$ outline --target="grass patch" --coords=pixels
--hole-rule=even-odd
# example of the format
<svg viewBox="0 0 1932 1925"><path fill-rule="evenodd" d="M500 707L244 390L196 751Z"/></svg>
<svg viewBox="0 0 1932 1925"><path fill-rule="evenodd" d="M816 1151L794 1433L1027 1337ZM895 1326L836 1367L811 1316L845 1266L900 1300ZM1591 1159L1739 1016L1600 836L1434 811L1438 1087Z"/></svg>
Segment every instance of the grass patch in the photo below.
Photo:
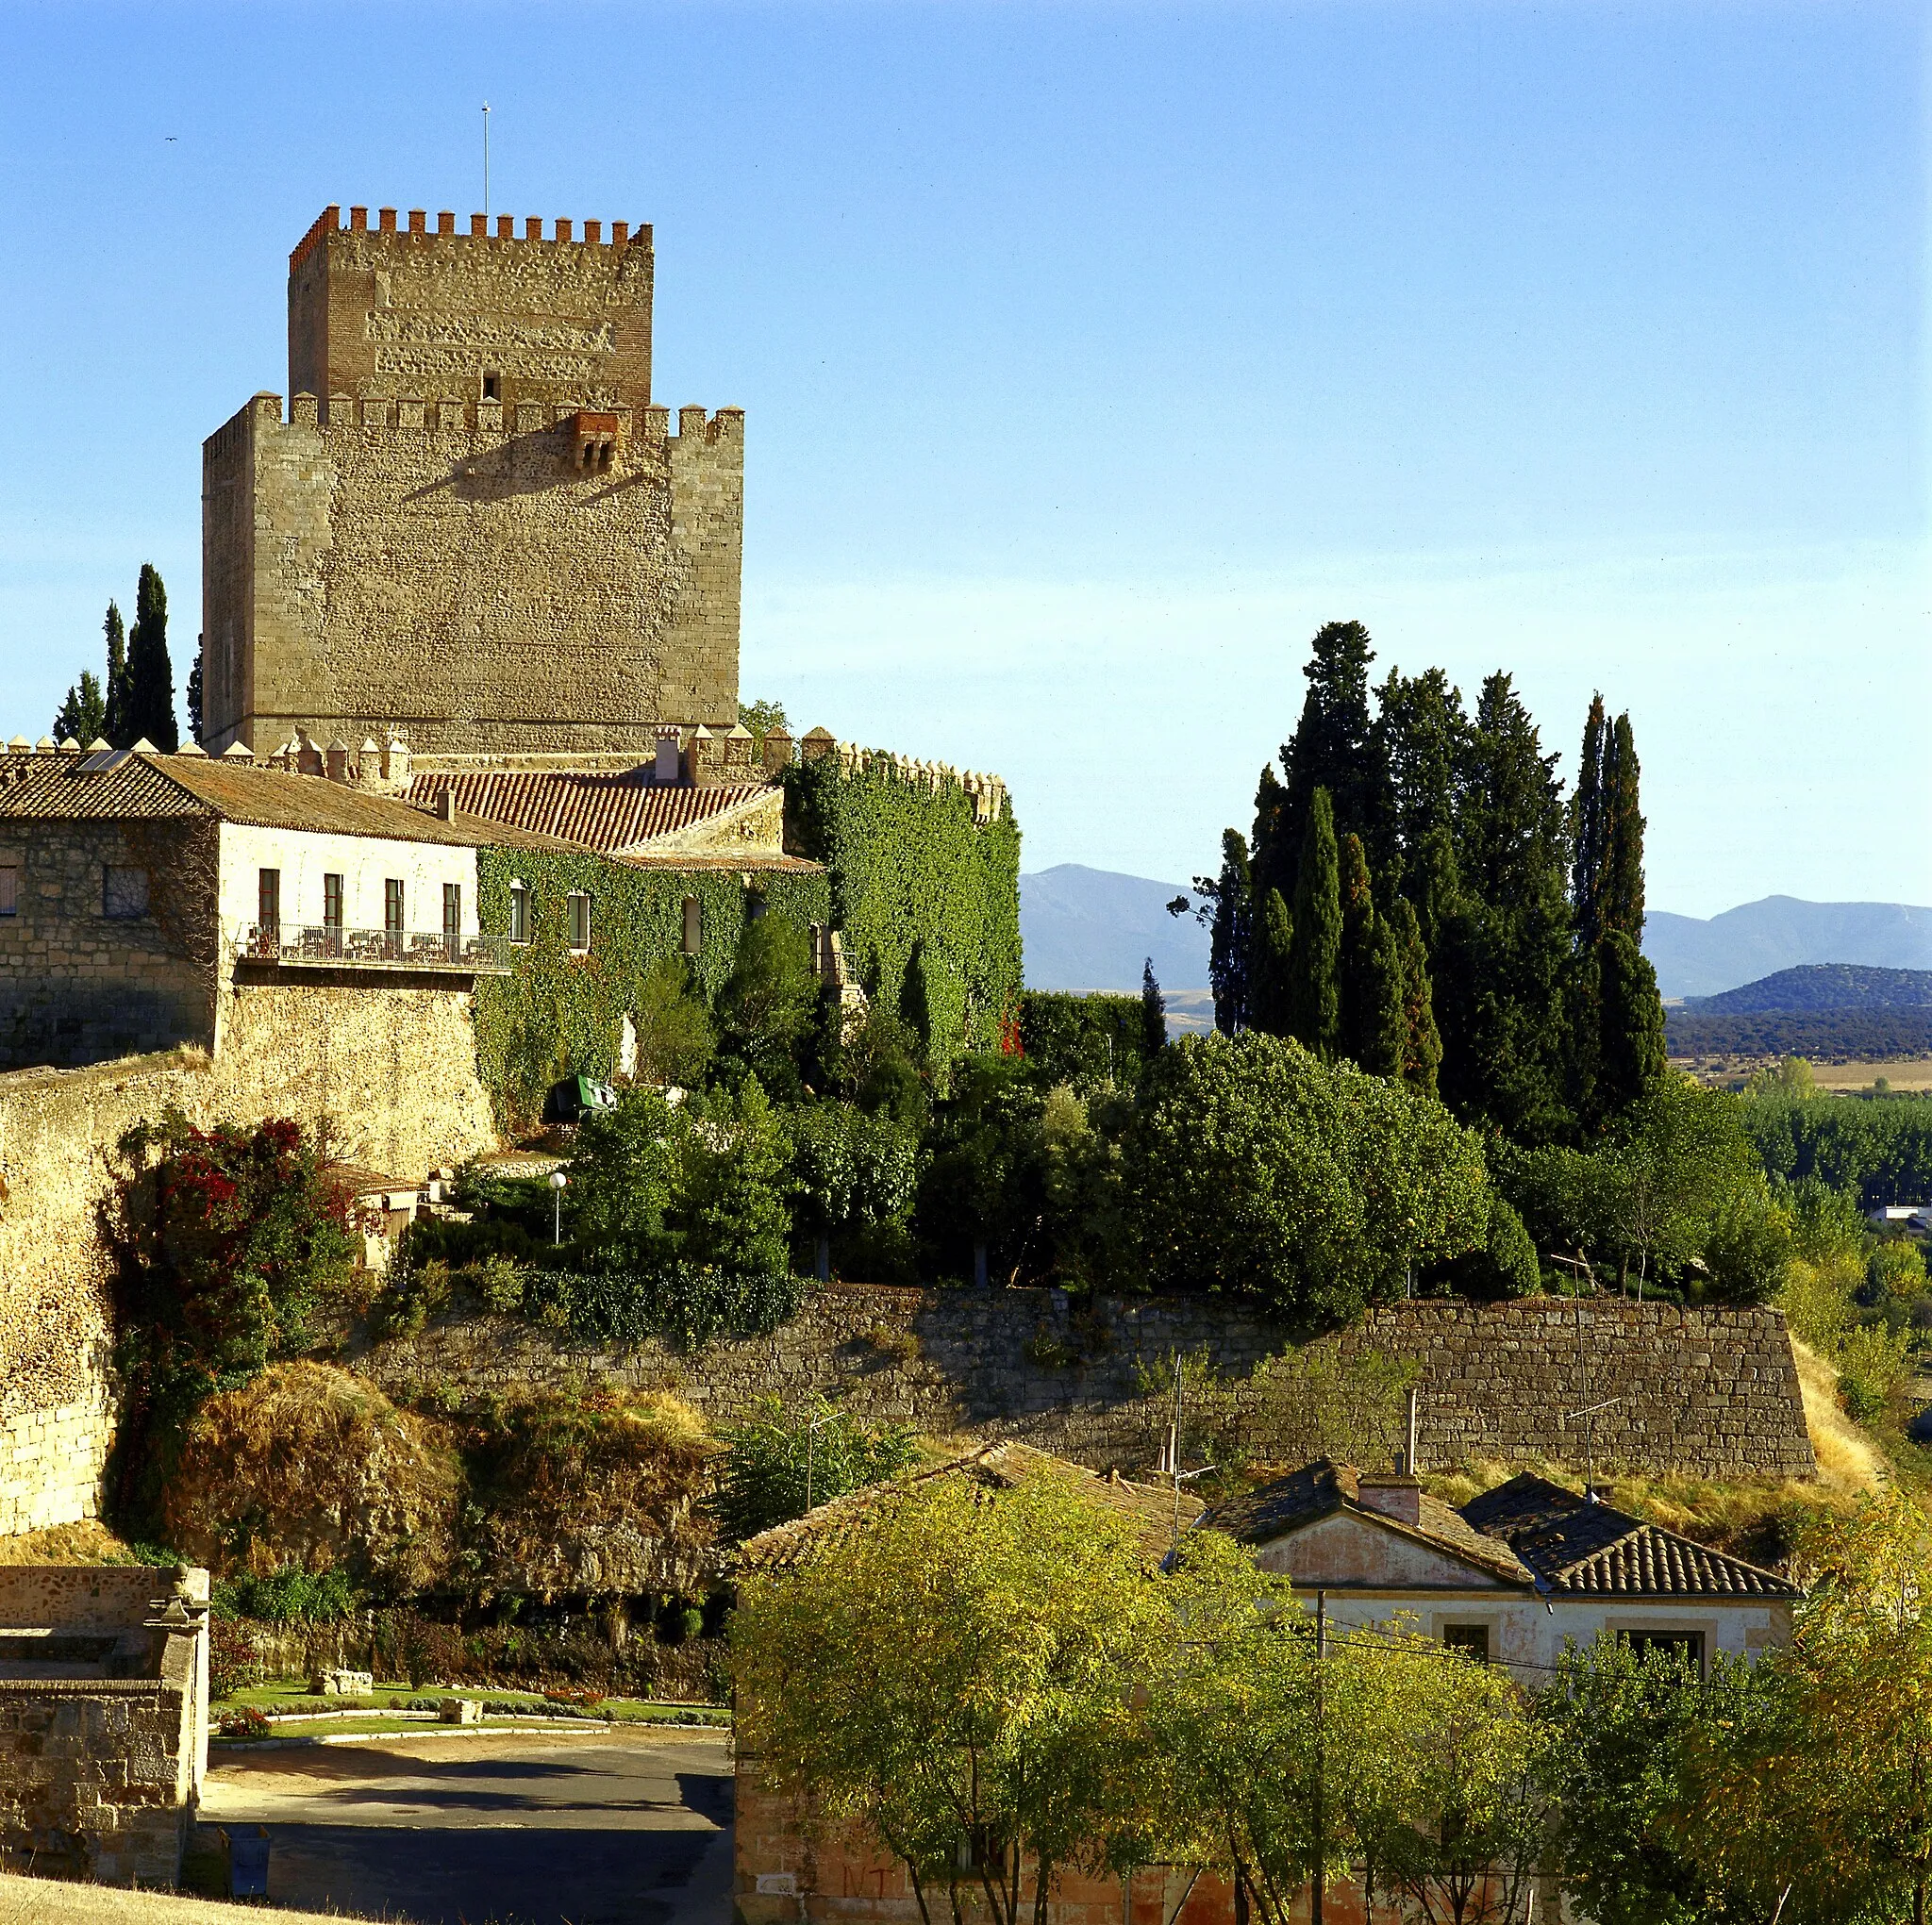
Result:
<svg viewBox="0 0 1932 1925"><path fill-rule="evenodd" d="M393 1721L398 1711L412 1707L422 1709L447 1697L484 1702L486 1723L547 1718L565 1727L572 1721L676 1723L722 1728L731 1724L728 1709L646 1699L610 1698L582 1708L556 1703L540 1692L483 1687L412 1690L406 1683L381 1683L372 1693L355 1697L321 1698L309 1692L303 1682L284 1680L239 1691L221 1701L221 1709L255 1708L274 1718L292 1720L274 1726L275 1736L319 1734ZM311 1719L293 1717L304 1711L316 1714ZM428 1729L421 1718L408 1723Z"/></svg>

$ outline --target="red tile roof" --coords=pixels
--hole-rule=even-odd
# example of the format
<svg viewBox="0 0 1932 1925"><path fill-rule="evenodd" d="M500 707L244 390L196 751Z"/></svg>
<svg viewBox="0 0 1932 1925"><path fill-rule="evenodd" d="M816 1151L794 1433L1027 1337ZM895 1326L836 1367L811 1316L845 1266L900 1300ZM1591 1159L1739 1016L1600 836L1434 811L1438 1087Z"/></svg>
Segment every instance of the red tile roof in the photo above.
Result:
<svg viewBox="0 0 1932 1925"><path fill-rule="evenodd" d="M763 783L702 787L655 784L647 768L610 772L576 771L421 773L412 780L408 800L422 807L433 807L445 787L456 789L456 808L462 814L508 823L608 853L687 829L769 791Z"/></svg>

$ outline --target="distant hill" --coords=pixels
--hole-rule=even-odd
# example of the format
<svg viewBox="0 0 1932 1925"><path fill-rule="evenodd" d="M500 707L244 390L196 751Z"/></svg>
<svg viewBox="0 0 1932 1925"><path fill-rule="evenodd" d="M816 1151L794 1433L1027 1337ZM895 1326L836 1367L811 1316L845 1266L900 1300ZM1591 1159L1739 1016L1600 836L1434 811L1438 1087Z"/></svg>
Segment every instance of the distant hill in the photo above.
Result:
<svg viewBox="0 0 1932 1925"><path fill-rule="evenodd" d="M1165 905L1178 894L1193 895L1189 887L1067 864L1019 878L1025 984L1033 989L1139 991L1144 959L1151 957L1163 990L1196 990L1208 987L1208 934L1191 916L1171 917Z"/></svg>
<svg viewBox="0 0 1932 1925"><path fill-rule="evenodd" d="M1817 904L1774 895L1705 920L1654 910L1646 916L1642 948L1657 971L1660 990L1666 998L1708 997L1804 964L1847 964L1898 971L1932 970L1932 908L1879 903Z"/></svg>
<svg viewBox="0 0 1932 1925"><path fill-rule="evenodd" d="M1688 1000L1686 1011L1702 1015L1838 1009L1932 1009L1932 970L1887 969L1840 964L1797 966L1716 995Z"/></svg>

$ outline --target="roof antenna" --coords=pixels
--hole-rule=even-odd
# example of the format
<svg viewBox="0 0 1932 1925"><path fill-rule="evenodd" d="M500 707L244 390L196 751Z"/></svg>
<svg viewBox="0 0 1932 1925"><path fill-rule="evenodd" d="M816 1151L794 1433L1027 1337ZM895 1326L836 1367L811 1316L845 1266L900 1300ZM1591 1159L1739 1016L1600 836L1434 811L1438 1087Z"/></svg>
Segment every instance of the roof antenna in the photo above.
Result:
<svg viewBox="0 0 1932 1925"><path fill-rule="evenodd" d="M483 212L487 228L490 212L490 107L487 100L482 104L483 155Z"/></svg>

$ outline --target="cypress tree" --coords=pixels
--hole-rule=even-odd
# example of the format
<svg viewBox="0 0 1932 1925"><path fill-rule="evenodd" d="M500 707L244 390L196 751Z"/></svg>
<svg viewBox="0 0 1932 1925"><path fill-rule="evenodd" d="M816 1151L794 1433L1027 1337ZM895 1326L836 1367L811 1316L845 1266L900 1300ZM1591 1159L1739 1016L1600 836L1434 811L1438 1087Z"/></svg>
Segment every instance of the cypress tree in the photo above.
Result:
<svg viewBox="0 0 1932 1925"><path fill-rule="evenodd" d="M1247 843L1238 830L1224 831L1222 867L1217 879L1196 878L1196 891L1213 903L1208 968L1218 1031L1231 1036L1249 1022L1250 982L1255 954L1253 925L1255 919L1250 859Z"/></svg>
<svg viewBox="0 0 1932 1925"><path fill-rule="evenodd" d="M1389 919L1399 958L1402 1023L1401 1077L1412 1088L1432 1097L1436 1095L1442 1048L1433 1006L1433 990L1417 912L1409 901L1399 897L1393 902Z"/></svg>
<svg viewBox="0 0 1932 1925"><path fill-rule="evenodd" d="M1643 838L1645 823L1639 805L1640 771L1628 712L1618 716L1606 751L1604 808L1605 876L1601 927L1621 932L1640 942L1644 921Z"/></svg>
<svg viewBox="0 0 1932 1925"><path fill-rule="evenodd" d="M143 738L163 753L173 754L180 745L168 646L166 592L161 577L152 564L143 564L138 584L136 622L129 638L127 656L129 689L128 725L130 742Z"/></svg>
<svg viewBox="0 0 1932 1925"><path fill-rule="evenodd" d="M1330 800L1325 788L1316 788L1312 794L1297 873L1287 987L1289 1032L1324 1061L1333 1061L1341 1040L1339 981L1342 928L1339 855Z"/></svg>
<svg viewBox="0 0 1932 1925"><path fill-rule="evenodd" d="M1269 889L1259 919L1246 1026L1275 1037L1292 1034L1291 983L1294 965L1292 919L1278 888Z"/></svg>
<svg viewBox="0 0 1932 1925"><path fill-rule="evenodd" d="M1149 956L1144 960L1141 997L1141 1043L1143 1067L1151 1066L1154 1056L1166 1045L1167 1036L1164 1000Z"/></svg>
<svg viewBox="0 0 1932 1925"><path fill-rule="evenodd" d="M1628 933L1613 928L1601 938L1596 949L1601 1013L1601 1037L1598 1094L1606 1114L1619 1113L1653 1088L1665 1073L1667 1060L1664 1013L1654 969Z"/></svg>
<svg viewBox="0 0 1932 1925"><path fill-rule="evenodd" d="M99 680L91 672L83 671L77 684L71 688L53 722L52 734L57 742L72 738L85 747L97 739L105 738L105 700Z"/></svg>
<svg viewBox="0 0 1932 1925"><path fill-rule="evenodd" d="M1281 813L1280 851L1291 864L1299 862L1317 789L1326 789L1336 835L1359 834L1374 866L1384 870L1392 856L1389 779L1380 738L1371 722L1367 669L1374 655L1368 630L1358 622L1330 622L1317 631L1304 672L1309 686L1297 729L1279 753L1285 786ZM1290 895L1297 876L1271 874L1270 881Z"/></svg>
<svg viewBox="0 0 1932 1925"><path fill-rule="evenodd" d="M1572 868L1572 901L1579 945L1591 949L1603 931L1602 911L1606 874L1604 768L1606 748L1606 718L1601 692L1592 695L1580 751L1576 784L1571 805Z"/></svg>
<svg viewBox="0 0 1932 1925"><path fill-rule="evenodd" d="M114 748L127 748L135 738L128 730L131 695L125 627L117 604L110 600L104 622L107 657L102 735Z"/></svg>
<svg viewBox="0 0 1932 1925"><path fill-rule="evenodd" d="M1458 691L1439 667L1407 679L1393 669L1377 692L1378 713L1374 727L1380 762L1387 771L1395 845L1400 864L1378 869L1404 895L1418 901L1424 886L1425 852L1430 838L1439 834L1453 839L1458 767L1466 755L1470 727Z"/></svg>
<svg viewBox="0 0 1932 1925"><path fill-rule="evenodd" d="M199 743L204 734L204 684L205 637L198 637L196 654L186 689L185 699L189 720L191 738Z"/></svg>
<svg viewBox="0 0 1932 1925"><path fill-rule="evenodd" d="M1369 1067L1366 1054L1377 1021L1375 983L1377 920L1367 860L1360 838L1352 831L1341 837L1340 846L1340 895L1341 909L1341 938L1338 973L1341 1052L1365 1069Z"/></svg>
<svg viewBox="0 0 1932 1925"><path fill-rule="evenodd" d="M1407 1038L1403 958L1394 928L1388 919L1376 914L1359 992L1356 1061L1362 1070L1378 1076L1395 1078L1403 1074Z"/></svg>

